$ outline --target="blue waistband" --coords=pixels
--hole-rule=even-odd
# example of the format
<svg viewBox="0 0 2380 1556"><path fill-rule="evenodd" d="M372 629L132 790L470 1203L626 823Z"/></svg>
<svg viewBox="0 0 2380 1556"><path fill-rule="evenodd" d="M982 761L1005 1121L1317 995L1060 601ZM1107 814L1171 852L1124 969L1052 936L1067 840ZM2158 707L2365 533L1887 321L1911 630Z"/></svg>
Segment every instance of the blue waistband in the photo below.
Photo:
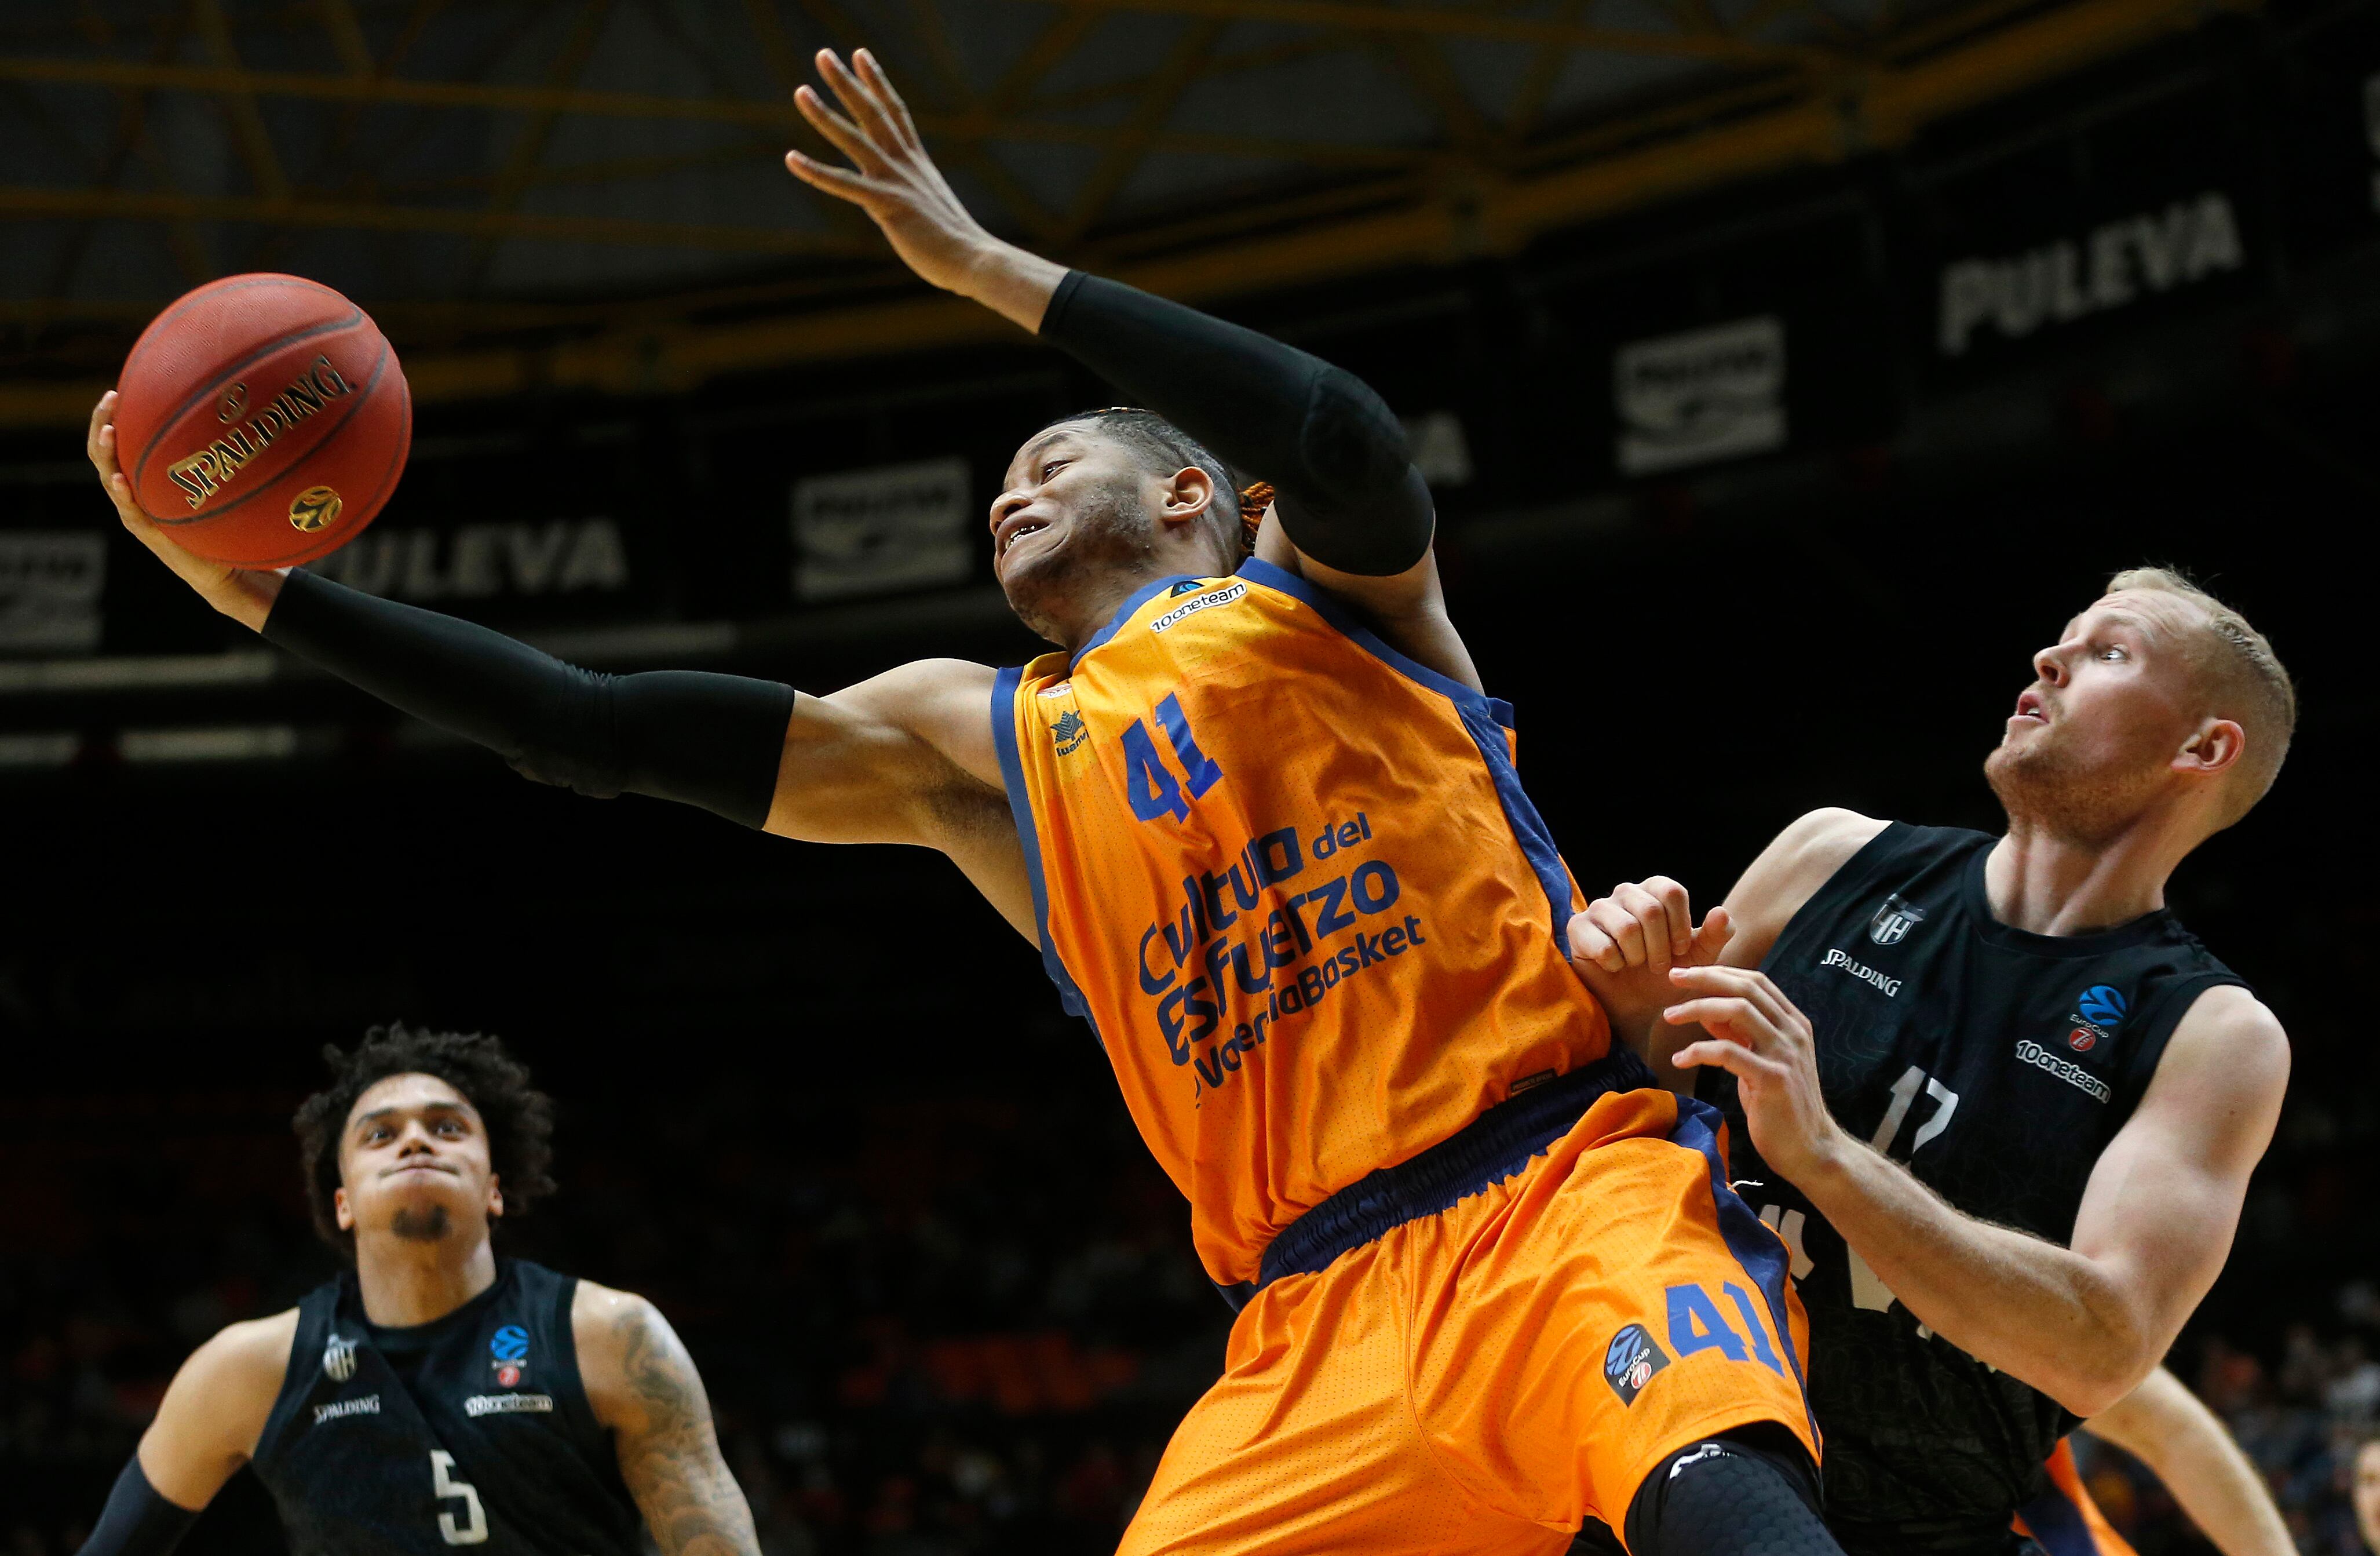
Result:
<svg viewBox="0 0 2380 1556"><path fill-rule="evenodd" d="M1659 1083L1641 1058L1623 1047L1616 1047L1603 1058L1528 1089L1487 1110L1457 1134L1400 1164L1372 1172L1305 1212L1277 1234L1261 1258L1257 1281L1219 1288L1235 1312L1266 1285L1287 1274L1320 1272L1343 1253L1381 1237L1399 1225L1439 1212L1513 1175L1572 1127L1596 1100L1606 1094L1656 1087Z"/></svg>

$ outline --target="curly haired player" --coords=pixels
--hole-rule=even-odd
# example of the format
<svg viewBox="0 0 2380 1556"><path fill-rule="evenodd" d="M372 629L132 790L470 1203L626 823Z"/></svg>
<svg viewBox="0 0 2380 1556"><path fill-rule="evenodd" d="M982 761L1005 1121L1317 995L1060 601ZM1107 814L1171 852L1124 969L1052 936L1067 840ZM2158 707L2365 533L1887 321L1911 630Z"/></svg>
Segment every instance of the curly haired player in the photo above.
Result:
<svg viewBox="0 0 2380 1556"><path fill-rule="evenodd" d="M181 553L129 504L102 401L90 452L130 529L221 610L395 705L495 748L528 773L597 794L659 794L809 841L913 843L941 849L1039 951L1065 1004L1091 1021L1143 1136L1189 1201L1196 1252L1238 1311L1224 1375L1182 1422L1123 1543L1125 1552L1560 1552L1584 1524L1620 1528L1636 1556L1833 1552L1815 1511L1815 1455L1783 1247L1725 1184L1714 1112L1658 1088L1568 965L1560 928L1581 899L1515 771L1508 706L1489 699L1447 614L1431 550L1435 511L1395 416L1366 385L1301 351L994 240L958 203L873 59L818 61L849 117L806 87L798 105L853 167L788 156L796 176L864 209L916 273L1039 334L1150 407L1062 419L1017 450L989 515L997 578L1019 618L1061 649L1020 669L925 660L824 698L723 675L589 676L487 631L294 574L237 574ZM1249 556L1229 469L1273 482Z"/></svg>
<svg viewBox="0 0 2380 1556"><path fill-rule="evenodd" d="M638 1556L639 1512L663 1556L758 1556L747 1502L720 1455L702 1384L676 1335L648 1300L494 1254L491 1224L550 1194L552 1103L495 1037L419 1031L395 1025L371 1030L351 1052L325 1049L334 1081L298 1110L305 1184L319 1233L353 1266L284 1313L227 1327L185 1361L83 1550L83 1556L164 1556L232 1474L248 1464L273 1496L295 1556L429 1556L463 1545L555 1556Z"/></svg>

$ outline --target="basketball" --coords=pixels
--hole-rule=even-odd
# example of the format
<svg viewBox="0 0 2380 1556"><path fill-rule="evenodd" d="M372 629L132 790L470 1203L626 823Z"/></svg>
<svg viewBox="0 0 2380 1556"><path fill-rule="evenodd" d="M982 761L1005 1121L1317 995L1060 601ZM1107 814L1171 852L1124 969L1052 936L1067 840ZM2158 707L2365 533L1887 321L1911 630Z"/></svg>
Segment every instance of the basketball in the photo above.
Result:
<svg viewBox="0 0 2380 1556"><path fill-rule="evenodd" d="M409 390L395 352L371 319L339 291L298 277L273 273L229 276L191 291L165 309L139 337L121 372L116 417L118 458L140 508L185 549L210 559L251 569L310 562L339 547L369 525L394 490L407 461L412 423Z"/></svg>

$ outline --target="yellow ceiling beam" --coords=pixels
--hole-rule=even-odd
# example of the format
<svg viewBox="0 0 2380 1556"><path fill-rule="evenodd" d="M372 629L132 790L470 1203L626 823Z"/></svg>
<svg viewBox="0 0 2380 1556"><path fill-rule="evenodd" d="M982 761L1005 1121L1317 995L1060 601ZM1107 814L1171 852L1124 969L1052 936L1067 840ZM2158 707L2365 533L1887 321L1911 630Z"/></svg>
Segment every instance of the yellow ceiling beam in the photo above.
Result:
<svg viewBox="0 0 2380 1556"><path fill-rule="evenodd" d="M766 254L877 257L882 252L874 240L782 228L345 201L197 196L140 190L0 186L0 216L105 218L162 221L218 220L285 227L322 227L443 234L485 238L526 237L599 244L698 249Z"/></svg>
<svg viewBox="0 0 2380 1556"><path fill-rule="evenodd" d="M1528 45L1568 47L1599 52L1769 64L1811 63L1829 57L1825 52L1801 45L1769 43L1737 36L1599 28L1572 22L1435 6L1398 6L1357 3L1354 0L1075 0L1095 9L1318 27L1350 31L1470 39Z"/></svg>
<svg viewBox="0 0 2380 1556"><path fill-rule="evenodd" d="M1840 161L1865 149L1895 145L1936 120L2205 20L2204 0L2081 0L1901 65L1882 65L1709 129L1523 178L1476 181L1457 199L1418 197L1389 210L1120 264L1118 277L1169 296L1201 301L1486 252L1511 251L1548 231L1752 176ZM462 350L408 356L407 373L424 402L502 396L540 386L627 394L680 390L723 374L1024 337L983 309L943 296L918 297L713 326L654 323L547 347ZM0 385L0 424L79 425L103 384ZM2235 9L2254 9L2258 0L2228 0Z"/></svg>
<svg viewBox="0 0 2380 1556"><path fill-rule="evenodd" d="M770 128L790 133L800 122L789 102L660 96L542 86L423 81L94 58L68 59L0 56L0 80L112 87L121 90L171 90L233 96L282 96L332 102L650 119L673 119ZM935 140L1064 144L1108 148L1119 133L1113 125L1015 117L986 108L974 113L917 115L922 131ZM1341 165L1411 155L1366 145L1193 133L1170 133L1155 138L1150 151L1250 156Z"/></svg>

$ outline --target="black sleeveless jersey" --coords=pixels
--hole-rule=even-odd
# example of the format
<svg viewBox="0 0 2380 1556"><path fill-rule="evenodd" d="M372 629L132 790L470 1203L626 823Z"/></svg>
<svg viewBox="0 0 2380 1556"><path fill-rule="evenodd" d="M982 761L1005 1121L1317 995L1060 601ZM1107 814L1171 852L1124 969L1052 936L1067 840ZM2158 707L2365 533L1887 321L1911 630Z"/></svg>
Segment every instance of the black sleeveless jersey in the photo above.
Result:
<svg viewBox="0 0 2380 1556"><path fill-rule="evenodd" d="M379 1331L365 1319L355 1276L348 1271L305 1297L283 1388L260 1440L252 1466L277 1503L293 1556L452 1556L456 1547L482 1547L488 1556L638 1556L639 1516L620 1477L609 1432L597 1422L580 1381L570 1316L577 1281L528 1262L504 1260L494 1285L460 1309L419 1330Z"/></svg>
<svg viewBox="0 0 2380 1556"><path fill-rule="evenodd" d="M1986 833L1892 823L1852 857L1793 916L1762 968L1812 1020L1823 1091L1831 1114L1852 1134L1876 1144L1964 1213L2067 1244L2094 1164L2143 1095L2175 1026L2204 990L2242 982L2162 909L2107 931L2065 938L2030 934L1995 920L1984 887ZM1828 1517L1851 1552L1998 1552L2015 1549L2011 1513L2046 1485L2043 1464L2077 1418L2048 1397L1964 1354L1920 1325L1802 1197L1761 1162L1745 1128L1733 1078L1713 1067L1700 1080L1703 1095L1728 1114L1739 1192L1787 1242L1810 1324L1809 1392L1824 1442Z"/></svg>

